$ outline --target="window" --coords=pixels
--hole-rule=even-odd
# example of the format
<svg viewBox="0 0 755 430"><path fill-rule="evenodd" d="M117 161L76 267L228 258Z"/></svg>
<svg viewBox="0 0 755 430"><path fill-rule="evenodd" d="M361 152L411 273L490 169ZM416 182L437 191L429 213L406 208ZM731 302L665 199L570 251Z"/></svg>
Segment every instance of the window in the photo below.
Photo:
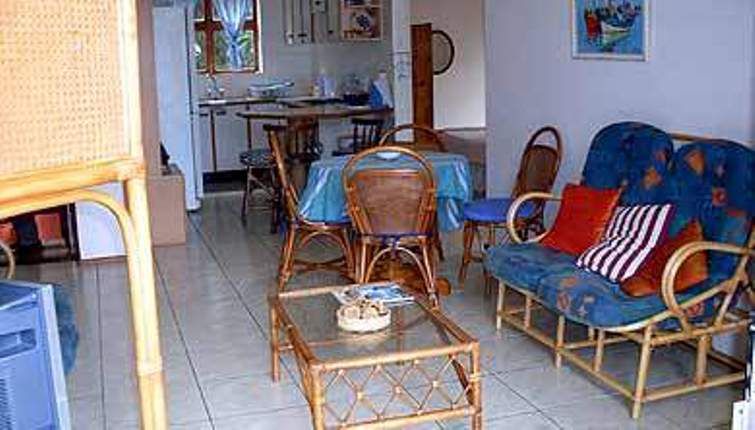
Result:
<svg viewBox="0 0 755 430"><path fill-rule="evenodd" d="M257 14L256 0L250 0L250 10L244 25L244 34L241 39L242 55L242 62L243 66L241 70L232 70L227 53L227 44L222 25L213 8L213 0L195 0L195 55L196 67L199 72L211 74L233 72L259 72L259 49L258 44L259 26Z"/></svg>

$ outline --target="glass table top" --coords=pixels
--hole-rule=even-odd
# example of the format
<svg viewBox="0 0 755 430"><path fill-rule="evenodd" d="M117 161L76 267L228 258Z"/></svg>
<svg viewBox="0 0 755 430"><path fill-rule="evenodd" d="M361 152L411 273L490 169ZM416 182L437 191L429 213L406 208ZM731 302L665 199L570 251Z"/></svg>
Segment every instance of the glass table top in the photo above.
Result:
<svg viewBox="0 0 755 430"><path fill-rule="evenodd" d="M431 311L428 305L416 301L391 307L391 324L386 328L378 332L361 334L346 332L338 327L336 313L341 304L331 292L344 288L320 289L315 295L282 295L278 302L291 321L301 338L319 360L327 361L376 356L411 350L433 349L465 344L467 340L459 338L459 334L466 335L437 311Z"/></svg>

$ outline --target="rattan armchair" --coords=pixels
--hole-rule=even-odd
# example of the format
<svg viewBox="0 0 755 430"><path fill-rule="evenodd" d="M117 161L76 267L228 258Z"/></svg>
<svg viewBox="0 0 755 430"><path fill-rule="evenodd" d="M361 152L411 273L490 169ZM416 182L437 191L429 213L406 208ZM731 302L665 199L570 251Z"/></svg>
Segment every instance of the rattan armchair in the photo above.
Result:
<svg viewBox="0 0 755 430"><path fill-rule="evenodd" d="M363 151L352 158L343 169L343 180L349 213L357 233L357 282L369 282L377 263L385 258L397 259L402 255L408 257L421 273L426 293L433 303L438 303L435 278L436 268L434 250L434 218L436 214L436 189L432 167L424 157L408 148L384 146ZM401 157L401 163L396 168L363 166L363 162L369 159L377 158L379 153L392 153ZM406 166L405 161L413 162L414 166Z"/></svg>
<svg viewBox="0 0 755 430"><path fill-rule="evenodd" d="M349 235L350 223L348 219L335 223L320 222L303 218L298 209L299 201L297 189L291 181L288 170L288 157L282 146L282 138L288 130L287 126L265 125L264 129L266 133L275 164L287 226L279 263L278 286L279 291L283 291L287 283L295 272L306 272L318 270L335 270L348 277L353 276L353 254ZM342 257L328 261L318 262L300 260L295 258L297 251L306 246L318 237L332 242L341 249Z"/></svg>
<svg viewBox="0 0 755 430"><path fill-rule="evenodd" d="M459 285L463 287L466 280L467 269L472 262L482 263L484 257L473 253L475 237L483 250L496 245L496 231L501 230L506 231L506 219L508 208L517 197L530 192L549 192L553 187L563 155L563 146L561 134L555 127L547 126L536 131L529 140L523 153L511 198L478 200L467 205L464 210L465 220L463 237L463 254L458 276ZM543 212L544 202L531 202L524 211L515 219L517 231L522 235L537 234L544 232ZM550 137L550 143L544 143L545 137Z"/></svg>

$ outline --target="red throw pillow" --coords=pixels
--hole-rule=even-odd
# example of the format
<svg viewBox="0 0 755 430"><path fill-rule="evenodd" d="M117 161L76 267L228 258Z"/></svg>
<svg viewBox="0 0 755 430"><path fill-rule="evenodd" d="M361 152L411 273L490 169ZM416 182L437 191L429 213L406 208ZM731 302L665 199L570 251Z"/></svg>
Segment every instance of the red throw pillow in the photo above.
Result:
<svg viewBox="0 0 755 430"><path fill-rule="evenodd" d="M621 193L621 189L612 189L602 190L578 185L568 184L563 193L562 202L553 227L541 242L544 246L566 253L577 256L596 243L601 237L618 203Z"/></svg>
<svg viewBox="0 0 755 430"><path fill-rule="evenodd" d="M666 265L673 253L688 243L704 240L702 227L698 221L692 221L674 237L667 239L651 251L650 255L636 273L621 284L622 290L627 294L634 297L643 297L656 294L660 291L663 274ZM705 252L700 252L693 255L682 264L676 275L674 288L675 292L682 292L708 278L707 257Z"/></svg>

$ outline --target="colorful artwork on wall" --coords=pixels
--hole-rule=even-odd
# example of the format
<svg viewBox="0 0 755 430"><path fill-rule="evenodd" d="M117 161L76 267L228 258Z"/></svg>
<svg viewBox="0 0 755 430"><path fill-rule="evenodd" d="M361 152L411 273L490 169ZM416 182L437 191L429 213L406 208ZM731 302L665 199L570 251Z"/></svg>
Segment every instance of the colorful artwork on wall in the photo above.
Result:
<svg viewBox="0 0 755 430"><path fill-rule="evenodd" d="M382 39L382 0L342 0L341 9L341 32L343 40L356 41L373 41Z"/></svg>
<svg viewBox="0 0 755 430"><path fill-rule="evenodd" d="M649 12L650 0L572 0L572 33L573 57L585 59L606 59L646 61L648 57L649 37Z"/></svg>

